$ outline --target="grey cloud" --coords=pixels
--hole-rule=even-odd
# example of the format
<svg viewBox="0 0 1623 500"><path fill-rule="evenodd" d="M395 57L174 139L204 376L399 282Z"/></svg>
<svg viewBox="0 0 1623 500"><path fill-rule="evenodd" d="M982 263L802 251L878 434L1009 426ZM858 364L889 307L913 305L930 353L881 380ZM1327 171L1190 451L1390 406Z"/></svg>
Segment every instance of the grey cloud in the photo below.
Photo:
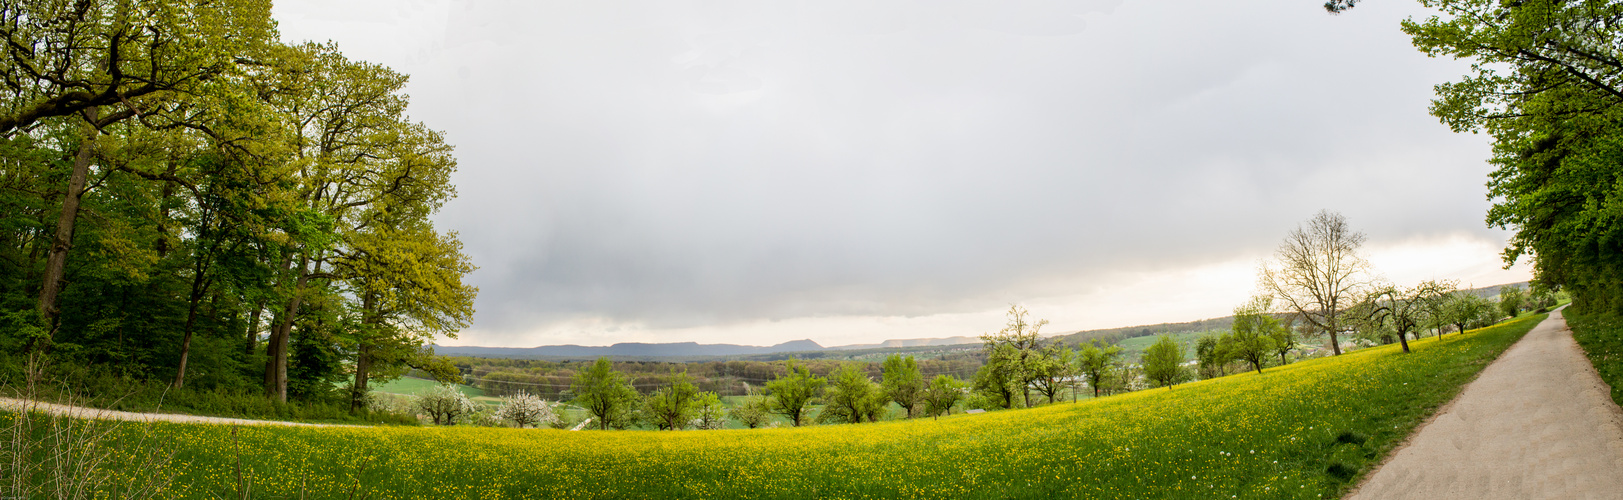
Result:
<svg viewBox="0 0 1623 500"><path fill-rule="evenodd" d="M1461 73L1463 65L1418 55L1395 26L1401 16L1424 13L1404 2L1382 2L1333 18L1313 5L1270 2L920 2L748 2L475 2L451 8L442 48L413 72L414 111L458 144L460 198L446 207L440 224L459 231L480 269L470 279L482 289L475 327L488 332L523 332L548 323L589 316L665 327L841 314L919 315L974 310L1092 286L1089 280L1112 270L1190 265L1268 250L1296 223L1322 207L1340 210L1378 241L1460 231L1492 237L1481 225L1484 140L1450 134L1424 113L1432 85Z"/></svg>

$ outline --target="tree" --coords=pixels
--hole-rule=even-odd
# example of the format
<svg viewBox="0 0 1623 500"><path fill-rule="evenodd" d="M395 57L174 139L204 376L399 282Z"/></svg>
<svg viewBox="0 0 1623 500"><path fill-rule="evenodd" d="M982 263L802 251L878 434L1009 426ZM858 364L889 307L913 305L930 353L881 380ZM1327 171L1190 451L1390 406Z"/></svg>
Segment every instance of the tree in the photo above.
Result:
<svg viewBox="0 0 1623 500"><path fill-rule="evenodd" d="M746 397L738 405L730 409L728 413L731 417L751 429L757 428L765 423L770 414L770 408L767 400L764 396L756 395L751 395Z"/></svg>
<svg viewBox="0 0 1623 500"><path fill-rule="evenodd" d="M1512 286L1508 286L1500 289L1498 308L1504 316L1510 317L1514 317L1523 310L1525 299L1523 292L1519 287Z"/></svg>
<svg viewBox="0 0 1623 500"><path fill-rule="evenodd" d="M440 384L417 396L414 404L416 408L429 416L436 425L454 425L458 420L473 414L477 409L477 405L470 400L466 395L449 384Z"/></svg>
<svg viewBox="0 0 1623 500"><path fill-rule="evenodd" d="M1440 320L1444 324L1453 326L1457 332L1462 333L1479 321L1486 314L1490 314L1494 309L1493 305L1485 299L1472 293L1462 291L1453 293L1445 300Z"/></svg>
<svg viewBox="0 0 1623 500"><path fill-rule="evenodd" d="M871 381L865 373L852 364L845 364L832 374L823 399L825 404L823 411L818 416L818 421L827 422L859 423L864 420L877 421L880 412L887 401L879 387Z"/></svg>
<svg viewBox="0 0 1623 500"><path fill-rule="evenodd" d="M1046 397L1049 404L1055 403L1060 391L1074 373L1073 352L1056 345L1050 345L1040 350L1036 356L1028 359L1032 380L1031 386Z"/></svg>
<svg viewBox="0 0 1623 500"><path fill-rule="evenodd" d="M1289 315L1279 328L1274 330L1271 336L1273 340L1274 348L1274 354L1279 357L1280 365L1288 364L1287 354L1298 347L1298 338L1295 329L1294 315Z"/></svg>
<svg viewBox="0 0 1623 500"><path fill-rule="evenodd" d="M1005 409L1012 405L1011 393L1016 391L1022 396L1025 408L1031 406L1029 386L1036 377L1036 367L1039 358L1043 356L1043 346L1040 328L1047 324L1048 320L1029 321L1029 312L1023 307L1013 304L1007 314L1007 322L1004 328L995 333L984 334L980 337L983 342L983 350L987 355L987 366L994 366L986 379L987 384L1003 384L1003 388L990 389L1005 401ZM979 390L982 378L978 373L976 385Z"/></svg>
<svg viewBox="0 0 1623 500"><path fill-rule="evenodd" d="M1120 363L1119 358L1122 351L1120 346L1113 345L1101 347L1097 341L1083 347L1078 356L1079 369L1082 376L1086 378L1088 383L1093 389L1095 397L1099 397L1102 389L1108 382Z"/></svg>
<svg viewBox="0 0 1623 500"><path fill-rule="evenodd" d="M1290 232L1275 254L1276 263L1265 263L1260 271L1259 286L1280 301L1301 319L1323 334L1328 335L1334 355L1341 354L1338 335L1342 332L1344 310L1362 297L1369 284L1369 263L1358 253L1366 237L1361 233L1351 229L1342 215L1323 209L1303 225Z"/></svg>
<svg viewBox="0 0 1623 500"><path fill-rule="evenodd" d="M1014 407L1016 392L1025 392L1024 375L1018 362L1019 356L1018 351L1013 346L1001 345L992 348L987 357L987 362L980 367L975 374L972 383L974 390L996 402L1000 408L1007 409Z"/></svg>
<svg viewBox="0 0 1623 500"><path fill-rule="evenodd" d="M526 425L532 426L549 425L559 420L550 404L538 397L523 391L517 394L505 397L502 404L497 410L496 415L500 418L513 422L523 429Z"/></svg>
<svg viewBox="0 0 1623 500"><path fill-rule="evenodd" d="M898 354L892 354L885 359L883 366L883 393L890 401L894 401L905 410L907 418L912 418L916 408L920 405L925 383L915 360L912 356L903 357Z"/></svg>
<svg viewBox="0 0 1623 500"><path fill-rule="evenodd" d="M701 392L694 402L694 418L691 423L696 428L706 430L714 430L723 428L726 424L727 413L718 395L714 392Z"/></svg>
<svg viewBox="0 0 1623 500"><path fill-rule="evenodd" d="M209 94L210 82L236 69L238 59L251 59L262 47L273 42L274 30L267 2L151 2L136 7L113 1L44 0L5 4L0 10L0 36L5 38L0 75L0 127L0 136L27 132L40 123L59 120L76 122L71 140L77 147L45 265L38 302L39 317L47 336L31 339L29 351L47 346L60 318L59 295L65 284L67 258L74 240L74 229L101 131L132 118L144 125L169 119L196 127L177 116L189 116L186 97Z"/></svg>
<svg viewBox="0 0 1623 500"><path fill-rule="evenodd" d="M1216 332L1209 332L1200 336L1196 341L1195 352L1199 377L1203 379L1215 378L1226 375L1226 366L1232 359L1224 349L1224 335Z"/></svg>
<svg viewBox="0 0 1623 500"><path fill-rule="evenodd" d="M805 420L805 411L808 404L819 395L827 380L811 374L809 369L799 364L794 358L787 361L787 372L766 384L772 404L772 412L786 416L794 426L800 426Z"/></svg>
<svg viewBox="0 0 1623 500"><path fill-rule="evenodd" d="M1451 281L1423 281L1414 287L1404 288L1387 285L1378 288L1367 302L1371 305L1366 314L1373 320L1392 329L1401 344L1405 353L1411 352L1407 339L1408 334L1419 334L1420 327L1430 321L1428 316L1434 309L1433 304L1446 298L1456 288Z"/></svg>
<svg viewBox="0 0 1623 500"><path fill-rule="evenodd" d="M1623 43L1623 5L1615 2L1494 2L1443 0L1425 3L1443 15L1402 23L1417 49L1429 56L1471 60L1471 72L1458 81L1439 84L1430 112L1455 132L1485 132L1494 138L1487 197L1495 202L1487 214L1488 225L1515 231L1502 255L1507 266L1526 256L1533 261L1534 283L1571 292L1576 310L1617 311L1623 296L1623 282L1617 271L1623 263L1622 213L1614 209L1623 195L1616 188L1623 174L1616 166L1623 160L1623 59L1618 52Z"/></svg>
<svg viewBox="0 0 1623 500"><path fill-rule="evenodd" d="M942 374L934 378L924 391L923 400L926 411L934 418L938 419L940 415L948 413L957 402L963 398L965 390L964 383L948 375Z"/></svg>
<svg viewBox="0 0 1623 500"><path fill-rule="evenodd" d="M1187 377L1187 373L1182 365L1185 361L1185 357L1182 347L1168 335L1161 335L1157 341L1145 350L1143 357L1143 367L1146 377L1155 382L1157 386L1165 386L1169 388Z"/></svg>
<svg viewBox="0 0 1623 500"><path fill-rule="evenodd" d="M1235 309L1231 335L1225 337L1226 344L1223 348L1229 358L1242 360L1250 364L1257 373L1261 375L1263 366L1269 357L1275 354L1276 345L1274 340L1279 331L1283 330L1277 319L1271 314L1272 297L1258 296Z"/></svg>
<svg viewBox="0 0 1623 500"><path fill-rule="evenodd" d="M623 426L633 418L632 413L641 398L624 374L613 369L612 363L605 357L600 357L587 369L576 373L575 379L569 390L574 394L573 403L587 410L591 416L597 420L599 429L605 430L618 425Z"/></svg>
<svg viewBox="0 0 1623 500"><path fill-rule="evenodd" d="M688 422L694 418L698 410L697 405L701 392L692 384L685 370L679 373L673 371L668 380L666 386L658 389L646 398L644 408L645 415L654 420L659 428L671 430L682 430Z"/></svg>

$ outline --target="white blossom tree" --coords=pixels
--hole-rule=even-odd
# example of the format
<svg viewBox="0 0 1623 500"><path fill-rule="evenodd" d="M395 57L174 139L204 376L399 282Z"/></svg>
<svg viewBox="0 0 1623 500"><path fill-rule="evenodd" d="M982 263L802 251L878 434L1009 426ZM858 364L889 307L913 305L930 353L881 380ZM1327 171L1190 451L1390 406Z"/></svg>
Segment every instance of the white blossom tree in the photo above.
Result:
<svg viewBox="0 0 1623 500"><path fill-rule="evenodd" d="M448 384L441 384L419 395L414 402L417 410L425 414L438 425L454 425L458 420L473 414L477 408L476 404L460 391Z"/></svg>
<svg viewBox="0 0 1623 500"><path fill-rule="evenodd" d="M537 426L551 424L559 420L550 404L537 396L521 391L515 395L504 397L502 405L497 409L497 417L513 422L523 429L526 425Z"/></svg>

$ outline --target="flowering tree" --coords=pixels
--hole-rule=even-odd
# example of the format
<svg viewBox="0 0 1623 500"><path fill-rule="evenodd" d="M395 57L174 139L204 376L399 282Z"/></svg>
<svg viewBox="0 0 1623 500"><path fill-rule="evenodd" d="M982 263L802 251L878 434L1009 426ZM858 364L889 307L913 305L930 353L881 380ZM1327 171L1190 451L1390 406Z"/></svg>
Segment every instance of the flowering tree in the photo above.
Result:
<svg viewBox="0 0 1623 500"><path fill-rule="evenodd" d="M503 398L503 404L497 409L497 416L517 424L521 429L527 425L536 426L557 422L558 418L550 404L537 396L522 391L514 395Z"/></svg>
<svg viewBox="0 0 1623 500"><path fill-rule="evenodd" d="M453 425L458 420L474 413L477 407L468 397L448 384L441 384L419 395L414 402L417 410L429 416L437 425Z"/></svg>

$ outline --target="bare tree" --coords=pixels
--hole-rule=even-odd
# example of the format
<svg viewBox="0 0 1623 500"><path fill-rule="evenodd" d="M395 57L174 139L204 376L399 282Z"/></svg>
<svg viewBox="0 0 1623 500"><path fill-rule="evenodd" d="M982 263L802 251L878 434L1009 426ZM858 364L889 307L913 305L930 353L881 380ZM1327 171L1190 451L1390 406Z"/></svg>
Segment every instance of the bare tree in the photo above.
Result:
<svg viewBox="0 0 1623 500"><path fill-rule="evenodd" d="M1312 218L1289 234L1276 251L1277 262L1264 264L1260 272L1259 287L1281 301L1284 306L1318 331L1328 334L1334 355L1341 354L1338 335L1344 327L1343 316L1345 309L1361 298L1371 281L1368 262L1358 253L1365 240L1364 234L1351 229L1342 215L1322 209Z"/></svg>

